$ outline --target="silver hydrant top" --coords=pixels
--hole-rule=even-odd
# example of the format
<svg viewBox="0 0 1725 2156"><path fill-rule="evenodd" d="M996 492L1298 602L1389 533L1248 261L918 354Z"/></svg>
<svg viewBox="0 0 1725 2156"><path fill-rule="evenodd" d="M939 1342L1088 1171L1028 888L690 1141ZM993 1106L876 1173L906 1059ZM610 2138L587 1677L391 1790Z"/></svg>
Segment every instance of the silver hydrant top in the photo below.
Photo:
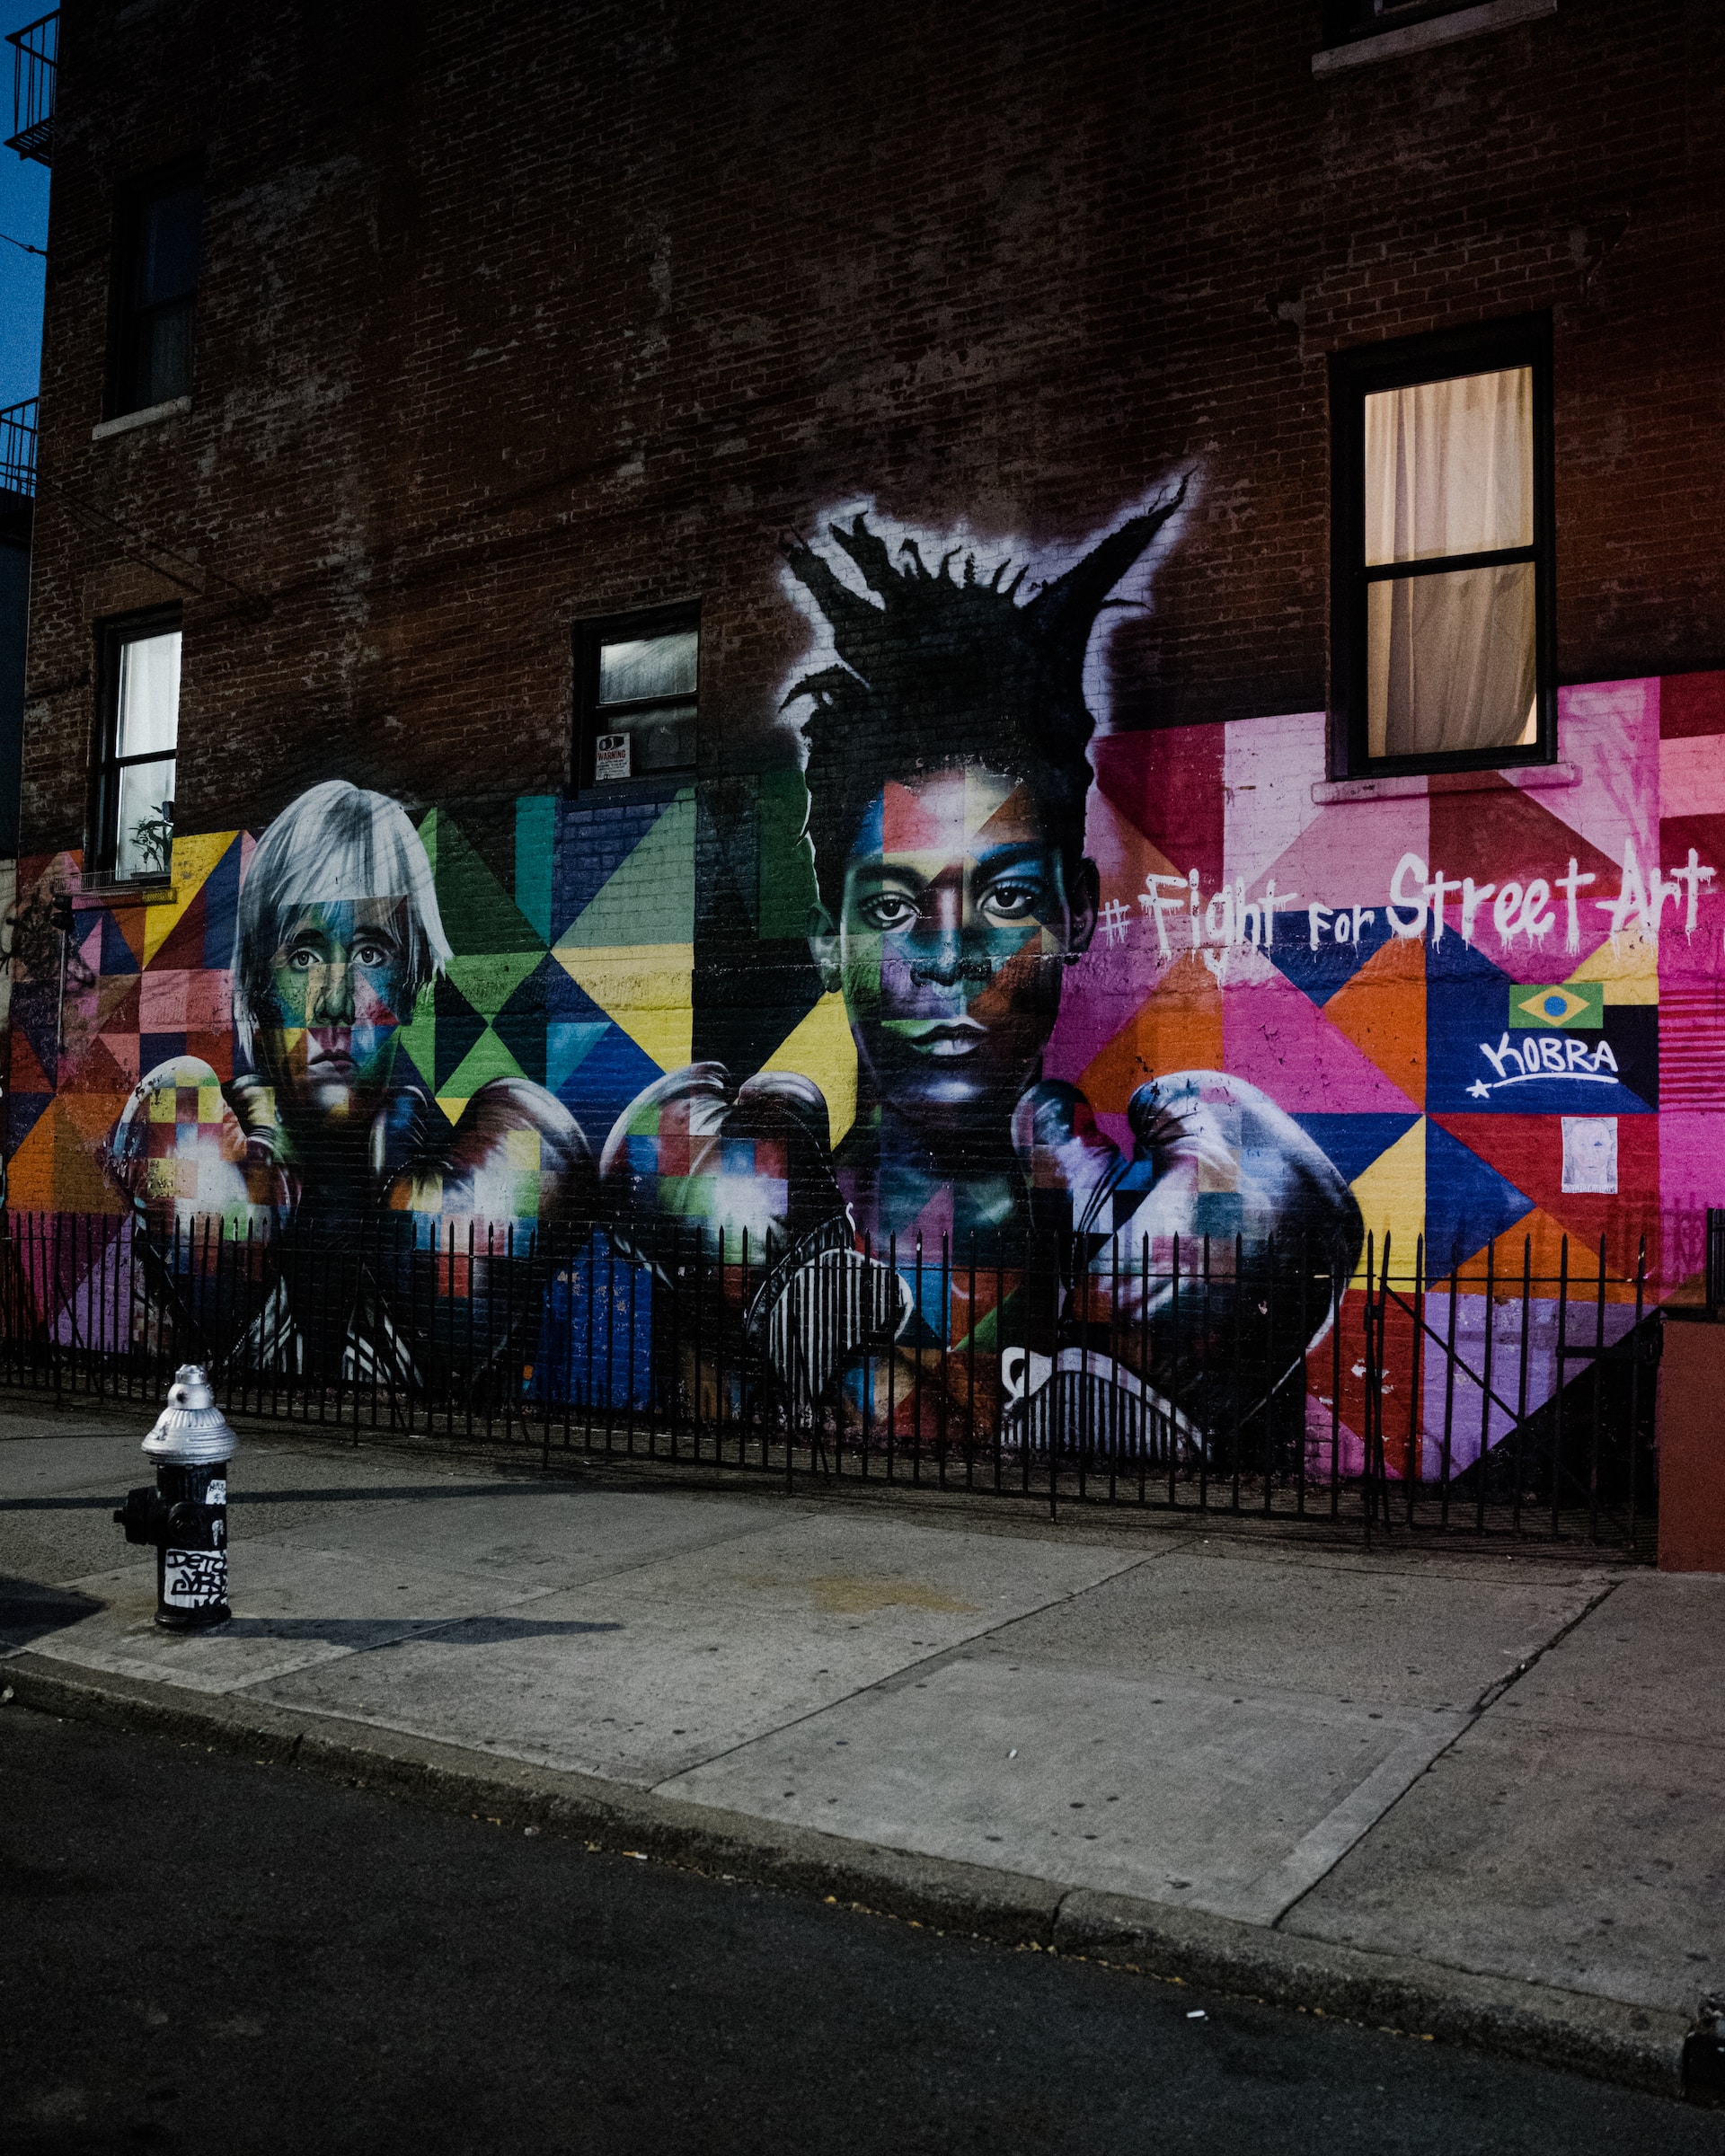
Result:
<svg viewBox="0 0 1725 2156"><path fill-rule="evenodd" d="M142 1449L155 1461L179 1466L198 1466L226 1462L237 1450L237 1439L215 1401L204 1367L197 1365L180 1365L166 1404L148 1436L143 1441Z"/></svg>

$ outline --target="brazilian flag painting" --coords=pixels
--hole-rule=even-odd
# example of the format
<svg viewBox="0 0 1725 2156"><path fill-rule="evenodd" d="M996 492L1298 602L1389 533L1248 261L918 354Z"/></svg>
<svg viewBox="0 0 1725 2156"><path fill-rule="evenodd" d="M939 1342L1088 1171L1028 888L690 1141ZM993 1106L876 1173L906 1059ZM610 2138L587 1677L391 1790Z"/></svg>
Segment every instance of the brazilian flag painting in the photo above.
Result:
<svg viewBox="0 0 1725 2156"><path fill-rule="evenodd" d="M1604 1025L1604 984L1599 982L1582 982L1544 986L1512 985L1508 992L1508 1026L1513 1029L1552 1029L1599 1030Z"/></svg>

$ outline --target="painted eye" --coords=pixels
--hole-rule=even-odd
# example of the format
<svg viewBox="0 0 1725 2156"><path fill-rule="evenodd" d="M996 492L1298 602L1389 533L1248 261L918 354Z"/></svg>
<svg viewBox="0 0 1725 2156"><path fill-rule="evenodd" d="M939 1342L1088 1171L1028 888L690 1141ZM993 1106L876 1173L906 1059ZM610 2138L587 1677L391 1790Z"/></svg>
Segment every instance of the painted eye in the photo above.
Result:
<svg viewBox="0 0 1725 2156"><path fill-rule="evenodd" d="M365 939L355 944L352 954L354 962L368 968L383 968L390 963L393 954L388 946L378 941Z"/></svg>
<svg viewBox="0 0 1725 2156"><path fill-rule="evenodd" d="M863 901L858 909L871 926L884 932L902 931L914 923L917 917L917 909L910 900L899 895L881 893Z"/></svg>
<svg viewBox="0 0 1725 2156"><path fill-rule="evenodd" d="M293 949L288 955L288 964L290 968L298 971L307 971L319 961L319 953L314 949L303 946Z"/></svg>
<svg viewBox="0 0 1725 2156"><path fill-rule="evenodd" d="M1007 921L1019 921L1029 917L1034 913L1041 895L1040 887L1035 883L998 885L990 888L983 900L984 909L995 918Z"/></svg>

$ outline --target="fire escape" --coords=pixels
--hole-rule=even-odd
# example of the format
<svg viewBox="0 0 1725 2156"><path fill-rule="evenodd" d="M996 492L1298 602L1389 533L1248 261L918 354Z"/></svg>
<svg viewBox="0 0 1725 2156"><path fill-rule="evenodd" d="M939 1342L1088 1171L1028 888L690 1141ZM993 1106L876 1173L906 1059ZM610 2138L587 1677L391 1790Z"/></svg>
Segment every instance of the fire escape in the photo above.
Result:
<svg viewBox="0 0 1725 2156"><path fill-rule="evenodd" d="M58 10L8 35L6 40L14 49L13 75L13 130L4 144L22 157L51 166L58 20Z"/></svg>

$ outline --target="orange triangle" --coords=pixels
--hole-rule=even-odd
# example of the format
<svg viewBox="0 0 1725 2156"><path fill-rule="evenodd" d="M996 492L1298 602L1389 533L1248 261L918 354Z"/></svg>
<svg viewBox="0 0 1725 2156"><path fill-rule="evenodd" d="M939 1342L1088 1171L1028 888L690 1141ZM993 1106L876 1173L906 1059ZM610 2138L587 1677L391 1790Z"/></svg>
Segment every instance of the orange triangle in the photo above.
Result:
<svg viewBox="0 0 1725 2156"><path fill-rule="evenodd" d="M13 1206L31 1210L119 1214L128 1210L124 1199L109 1185L84 1137L60 1100L48 1107L12 1158L8 1171L9 1197ZM108 1105L104 1130L111 1126L118 1104Z"/></svg>
<svg viewBox="0 0 1725 2156"><path fill-rule="evenodd" d="M9 1205L15 1210L52 1210L55 1205L55 1131L57 1125L57 1103L50 1102L13 1154L7 1168Z"/></svg>
<svg viewBox="0 0 1725 2156"><path fill-rule="evenodd" d="M105 1048L99 1045L93 1053L106 1068L109 1082L106 1090L62 1091L56 1100L63 1123L80 1133L88 1145L96 1148L105 1144L126 1105L131 1090Z"/></svg>
<svg viewBox="0 0 1725 2156"><path fill-rule="evenodd" d="M1525 1246L1531 1238L1533 1289L1535 1299L1557 1300L1565 1240L1568 1243L1569 1298L1571 1309L1583 1311L1597 1298L1598 1242L1538 1207L1498 1238L1494 1245L1494 1286L1498 1292L1519 1291L1523 1272ZM1628 1244L1628 1231L1607 1242L1606 1301L1609 1303L1634 1302L1633 1253L1613 1243ZM1475 1282L1483 1277L1485 1259L1482 1250L1468 1261L1467 1274ZM1571 1323L1570 1339L1579 1340L1584 1321L1578 1316ZM1657 1265L1657 1251L1650 1246L1649 1269L1651 1279Z"/></svg>
<svg viewBox="0 0 1725 2156"><path fill-rule="evenodd" d="M1324 1018L1335 1026L1420 1109L1425 1104L1426 1059L1426 959L1422 941L1396 938L1382 946L1322 1007Z"/></svg>
<svg viewBox="0 0 1725 2156"><path fill-rule="evenodd" d="M1219 1070L1224 1067L1223 1015L1220 986L1197 954L1188 953L1176 960L1134 1017L1088 1065L1080 1082L1093 1108L1103 1112L1123 1113L1135 1090L1154 1077L1187 1069Z"/></svg>
<svg viewBox="0 0 1725 2156"><path fill-rule="evenodd" d="M91 1146L91 1141L111 1129L121 1102L110 1102L97 1131L85 1135L70 1112L57 1118L54 1150L54 1206L63 1212L120 1215L128 1209L127 1202L108 1181ZM91 1104L92 1096L79 1096L81 1102Z"/></svg>
<svg viewBox="0 0 1725 2156"><path fill-rule="evenodd" d="M143 964L146 919L146 907L141 904L114 906L110 911L115 927L139 967Z"/></svg>

